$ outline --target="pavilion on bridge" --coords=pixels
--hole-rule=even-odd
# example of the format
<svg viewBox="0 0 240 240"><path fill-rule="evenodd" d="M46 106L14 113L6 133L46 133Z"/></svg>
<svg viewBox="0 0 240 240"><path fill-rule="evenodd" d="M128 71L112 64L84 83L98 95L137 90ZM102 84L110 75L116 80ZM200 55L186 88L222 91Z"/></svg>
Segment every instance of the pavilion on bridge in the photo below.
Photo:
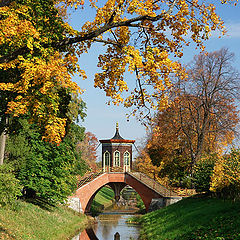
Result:
<svg viewBox="0 0 240 240"><path fill-rule="evenodd" d="M129 140L122 138L119 132L118 122L116 125L116 131L114 136L110 139L100 140L100 142L102 145L102 167L104 172L114 172L118 171L123 172L130 172L132 168L132 145L134 144L135 140Z"/></svg>

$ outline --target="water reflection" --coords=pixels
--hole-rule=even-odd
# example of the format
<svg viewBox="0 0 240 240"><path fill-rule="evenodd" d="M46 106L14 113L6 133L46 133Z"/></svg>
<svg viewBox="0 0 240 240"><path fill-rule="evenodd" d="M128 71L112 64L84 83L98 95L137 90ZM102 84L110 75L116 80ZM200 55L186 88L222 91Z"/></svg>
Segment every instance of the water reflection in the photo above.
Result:
<svg viewBox="0 0 240 240"><path fill-rule="evenodd" d="M130 225L126 223L127 218L131 217L131 215L108 214L104 214L97 217L98 224L93 225L93 227L89 229L86 229L78 235L73 238L72 240L114 240L112 239L119 240L124 240L137 239L139 235L139 226L135 225Z"/></svg>
<svg viewBox="0 0 240 240"><path fill-rule="evenodd" d="M82 232L80 234L77 239L76 237L74 240L76 239L77 240L100 240L96 237L95 233L91 227L90 229L86 229Z"/></svg>
<svg viewBox="0 0 240 240"><path fill-rule="evenodd" d="M120 234L118 232L114 234L114 240L120 240Z"/></svg>

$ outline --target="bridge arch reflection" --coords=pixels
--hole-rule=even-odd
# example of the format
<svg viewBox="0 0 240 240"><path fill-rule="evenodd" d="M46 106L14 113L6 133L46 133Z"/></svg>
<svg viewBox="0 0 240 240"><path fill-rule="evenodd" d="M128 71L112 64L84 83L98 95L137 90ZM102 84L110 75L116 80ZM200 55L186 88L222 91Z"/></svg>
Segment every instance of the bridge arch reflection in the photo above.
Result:
<svg viewBox="0 0 240 240"><path fill-rule="evenodd" d="M94 230L91 228L87 229L86 229L80 233L79 238L75 240L99 240L95 234Z"/></svg>

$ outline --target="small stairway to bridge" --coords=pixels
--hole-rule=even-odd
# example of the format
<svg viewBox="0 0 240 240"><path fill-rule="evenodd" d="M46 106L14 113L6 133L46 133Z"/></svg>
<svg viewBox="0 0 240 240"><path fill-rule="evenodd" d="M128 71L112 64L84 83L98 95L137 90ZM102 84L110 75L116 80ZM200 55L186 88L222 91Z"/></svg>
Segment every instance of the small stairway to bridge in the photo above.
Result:
<svg viewBox="0 0 240 240"><path fill-rule="evenodd" d="M98 171L100 172L92 172L88 173L83 176L79 178L79 182L77 183L77 187L79 188L91 181L98 177L99 176L105 172L102 171Z"/></svg>

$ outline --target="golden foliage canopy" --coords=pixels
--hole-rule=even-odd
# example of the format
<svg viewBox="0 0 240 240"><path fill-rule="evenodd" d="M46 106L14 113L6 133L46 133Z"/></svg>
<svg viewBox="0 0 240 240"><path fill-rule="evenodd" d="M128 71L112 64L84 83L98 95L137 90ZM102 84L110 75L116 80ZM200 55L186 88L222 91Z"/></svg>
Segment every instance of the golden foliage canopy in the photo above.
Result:
<svg viewBox="0 0 240 240"><path fill-rule="evenodd" d="M125 107L133 107L133 114L145 107L150 108L164 108L168 102L166 94L172 86L170 78L173 73L183 79L186 75L184 69L177 61L172 60L170 56L182 57L183 53L183 47L189 45L192 40L200 48L204 49L203 42L208 39L212 31L218 29L224 34L225 30L221 18L216 14L215 1L195 0L109 0L102 2L95 0L90 1L91 7L96 10L96 15L93 21L87 21L80 31L75 31L66 21L68 7L76 8L88 3L77 0L47 0L43 1L37 0L1 0L0 5L0 72L11 77L1 79L0 90L9 92L11 98L7 99L6 113L15 116L30 114L33 121L44 127L44 138L49 141L59 143L64 135L64 129L67 120L65 115L61 113L61 97L59 93L64 89L68 95L77 95L81 90L71 79L72 74L78 73L82 78L87 77L77 64L77 57L88 50L94 42L100 42L107 46L106 52L100 55L98 66L101 70L95 77L95 87L102 88L115 104L123 103ZM125 71L136 73L136 87L131 90L124 78ZM238 1L228 0L222 2L236 3ZM83 7L81 14L86 14Z"/></svg>
<svg viewBox="0 0 240 240"><path fill-rule="evenodd" d="M211 185L210 190L214 192L222 193L223 197L225 195L228 197L239 197L240 181L240 150L238 149L232 149L229 154L227 154L219 159L216 163L214 169L214 170L211 181Z"/></svg>

